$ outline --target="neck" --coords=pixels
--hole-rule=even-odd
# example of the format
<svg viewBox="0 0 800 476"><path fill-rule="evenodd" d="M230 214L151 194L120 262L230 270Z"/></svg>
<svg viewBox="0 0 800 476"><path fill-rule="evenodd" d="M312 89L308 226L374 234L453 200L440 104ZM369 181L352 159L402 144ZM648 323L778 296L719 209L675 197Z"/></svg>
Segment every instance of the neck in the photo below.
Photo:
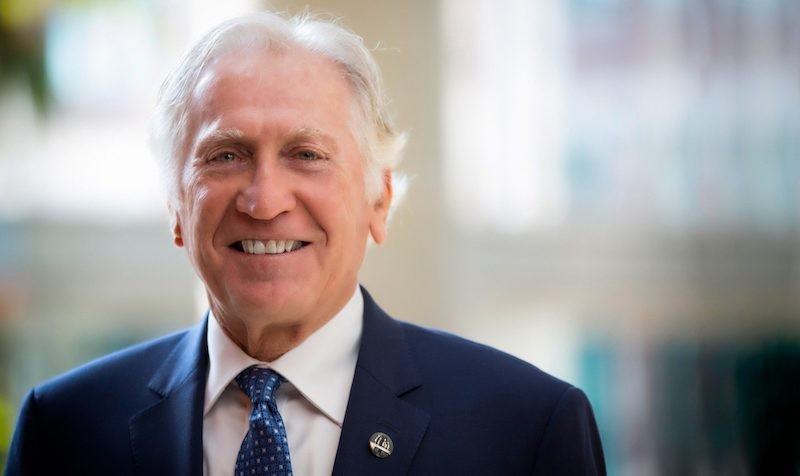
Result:
<svg viewBox="0 0 800 476"><path fill-rule="evenodd" d="M302 343L313 331L305 331L299 326L268 326L253 328L247 326L241 321L228 322L221 318L217 317L215 312L215 317L224 333L248 355L262 362L272 362Z"/></svg>
<svg viewBox="0 0 800 476"><path fill-rule="evenodd" d="M326 311L314 316L303 316L288 320L285 315L281 316L275 316L259 314L242 316L228 313L211 298L210 304L214 317L225 334L248 355L262 362L272 362L299 345L328 322L345 307L351 296L347 296L340 302L331 303Z"/></svg>

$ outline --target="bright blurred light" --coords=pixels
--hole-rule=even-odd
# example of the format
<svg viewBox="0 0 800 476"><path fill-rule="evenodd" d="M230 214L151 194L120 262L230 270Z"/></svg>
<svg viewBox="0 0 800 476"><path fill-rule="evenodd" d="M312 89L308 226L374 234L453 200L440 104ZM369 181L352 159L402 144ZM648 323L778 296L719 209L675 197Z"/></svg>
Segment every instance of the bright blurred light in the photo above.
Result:
<svg viewBox="0 0 800 476"><path fill-rule="evenodd" d="M565 212L562 175L560 171L563 143L563 107L561 66L564 29L561 2L534 2L519 0L504 2L502 9L490 0L473 0L468 9L461 0L442 1L445 56L443 113L445 184L448 208L459 225L469 229L512 233L560 223Z"/></svg>
<svg viewBox="0 0 800 476"><path fill-rule="evenodd" d="M73 113L88 111L101 115L112 115L145 109L150 103L141 101L151 92L152 77L159 52L151 18L143 4L131 2L121 3L94 3L88 8L77 5L67 8L59 8L52 11L46 28L46 68L55 98L59 106Z"/></svg>
<svg viewBox="0 0 800 476"><path fill-rule="evenodd" d="M532 2L521 0L504 2L502 8L487 0L444 0L442 12L444 53L443 109L445 197L455 222L464 230L525 233L553 226L582 226L643 231L697 232L740 231L753 227L773 233L789 231L800 216L797 155L800 145L800 61L791 46L797 38L785 16L791 14L790 1L687 2L658 0L631 3L618 1Z"/></svg>

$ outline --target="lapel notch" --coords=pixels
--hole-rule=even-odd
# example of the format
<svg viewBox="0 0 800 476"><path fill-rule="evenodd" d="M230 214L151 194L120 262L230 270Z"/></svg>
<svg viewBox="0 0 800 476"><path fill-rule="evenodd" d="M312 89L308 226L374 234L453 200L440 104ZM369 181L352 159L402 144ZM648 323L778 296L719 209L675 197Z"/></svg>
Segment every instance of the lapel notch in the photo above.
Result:
<svg viewBox="0 0 800 476"><path fill-rule="evenodd" d="M421 385L421 376L409 348L403 328L380 309L363 287L364 301L364 327L358 359L333 471L333 475L368 474L395 475L408 473L415 455L429 424L431 415L401 398ZM369 444L370 437L377 432L385 433L393 442L392 454L384 459L371 454Z"/></svg>
<svg viewBox="0 0 800 476"><path fill-rule="evenodd" d="M155 403L132 416L129 422L132 449L136 472L143 475L166 474L202 475L202 427L204 392L208 362L206 339L207 320L205 320L185 334L149 382L149 387L157 396Z"/></svg>

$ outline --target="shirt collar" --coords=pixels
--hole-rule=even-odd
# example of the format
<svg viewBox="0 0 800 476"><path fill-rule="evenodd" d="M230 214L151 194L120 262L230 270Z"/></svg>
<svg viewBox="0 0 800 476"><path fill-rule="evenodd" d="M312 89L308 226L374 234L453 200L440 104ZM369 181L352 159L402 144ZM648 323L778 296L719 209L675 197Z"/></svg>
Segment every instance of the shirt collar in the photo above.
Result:
<svg viewBox="0 0 800 476"><path fill-rule="evenodd" d="M258 365L274 369L284 377L312 404L338 425L342 425L355 369L363 324L363 297L359 287L347 303L335 316L296 347L272 362L261 362L248 355L224 333L213 314L209 311L207 343L209 356L209 371L205 394L204 415L208 413L225 389L242 370L253 365Z"/></svg>

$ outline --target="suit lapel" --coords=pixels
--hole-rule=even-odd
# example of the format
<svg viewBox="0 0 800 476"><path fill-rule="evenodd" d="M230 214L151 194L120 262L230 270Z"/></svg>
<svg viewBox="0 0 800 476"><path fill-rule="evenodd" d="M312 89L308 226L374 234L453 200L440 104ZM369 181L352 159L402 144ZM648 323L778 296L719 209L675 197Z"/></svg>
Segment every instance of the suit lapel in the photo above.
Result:
<svg viewBox="0 0 800 476"><path fill-rule="evenodd" d="M149 382L149 389L154 394L155 402L132 417L129 422L134 462L137 474L147 475L156 474L177 474L202 475L202 427L204 392L208 362L206 339L207 322L205 320L185 334Z"/></svg>
<svg viewBox="0 0 800 476"><path fill-rule="evenodd" d="M421 385L421 377L408 347L405 334L400 325L381 310L362 287L364 298L364 325L358 360L345 416L333 471L333 475L368 474L392 475L408 473L412 461L427 428L430 415L400 398ZM394 446L391 456L379 459L369 450L369 438L376 432L383 432L391 438Z"/></svg>

